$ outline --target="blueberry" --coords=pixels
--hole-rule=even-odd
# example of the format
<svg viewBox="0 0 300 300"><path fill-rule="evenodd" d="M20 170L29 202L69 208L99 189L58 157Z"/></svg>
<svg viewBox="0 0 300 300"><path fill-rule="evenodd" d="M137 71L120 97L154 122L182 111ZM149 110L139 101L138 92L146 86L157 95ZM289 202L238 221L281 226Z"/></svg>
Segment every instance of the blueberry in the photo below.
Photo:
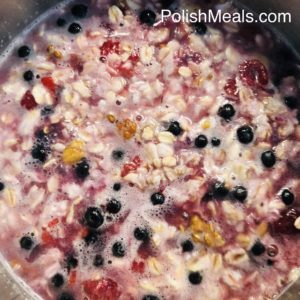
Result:
<svg viewBox="0 0 300 300"><path fill-rule="evenodd" d="M188 278L191 284L196 285L200 284L202 281L202 277L200 273L198 272L190 272Z"/></svg>
<svg viewBox="0 0 300 300"><path fill-rule="evenodd" d="M134 233L134 237L139 241L145 241L149 240L149 233L147 229L143 228L141 228L137 227L136 229L135 227Z"/></svg>
<svg viewBox="0 0 300 300"><path fill-rule="evenodd" d="M43 163L47 160L48 155L47 150L44 145L39 143L39 144L34 145L31 151L31 154L33 158L38 160L39 161Z"/></svg>
<svg viewBox="0 0 300 300"><path fill-rule="evenodd" d="M225 104L225 105L219 108L218 115L227 121L231 120L231 119L235 114L236 113L234 107L230 104Z"/></svg>
<svg viewBox="0 0 300 300"><path fill-rule="evenodd" d="M34 243L31 237L27 236L25 236L21 238L20 241L20 245L22 249L29 250L33 247Z"/></svg>
<svg viewBox="0 0 300 300"><path fill-rule="evenodd" d="M112 153L112 157L114 160L119 161L123 159L125 154L124 151L120 150L114 150Z"/></svg>
<svg viewBox="0 0 300 300"><path fill-rule="evenodd" d="M179 136L183 131L181 127L179 122L175 121L172 121L169 126L168 131L172 133L175 136Z"/></svg>
<svg viewBox="0 0 300 300"><path fill-rule="evenodd" d="M261 160L264 166L268 168L270 168L274 166L276 162L276 157L273 151L270 150L268 151L263 152L261 156Z"/></svg>
<svg viewBox="0 0 300 300"><path fill-rule="evenodd" d="M267 261L267 265L269 266L273 266L274 265L274 261L269 259Z"/></svg>
<svg viewBox="0 0 300 300"><path fill-rule="evenodd" d="M207 137L204 135L199 135L195 140L195 146L198 148L205 148L207 146L208 142Z"/></svg>
<svg viewBox="0 0 300 300"><path fill-rule="evenodd" d="M24 72L23 76L24 80L28 82L33 80L34 79L34 75L32 71L30 70L26 70L28 71Z"/></svg>
<svg viewBox="0 0 300 300"><path fill-rule="evenodd" d="M217 147L221 144L221 140L219 138L213 137L211 140L211 144L215 147Z"/></svg>
<svg viewBox="0 0 300 300"><path fill-rule="evenodd" d="M89 233L84 238L85 243L88 245L94 244L98 241L99 237L99 233L94 231L89 231Z"/></svg>
<svg viewBox="0 0 300 300"><path fill-rule="evenodd" d="M284 189L281 194L281 198L284 204L288 206L289 205L290 205L294 202L295 198L293 193L289 190L288 189Z"/></svg>
<svg viewBox="0 0 300 300"><path fill-rule="evenodd" d="M121 184L119 183L115 183L113 186L113 190L116 191L120 191L121 189Z"/></svg>
<svg viewBox="0 0 300 300"><path fill-rule="evenodd" d="M251 251L254 256L259 256L263 254L266 250L265 246L259 241L258 241L252 246Z"/></svg>
<svg viewBox="0 0 300 300"><path fill-rule="evenodd" d="M76 23L71 23L68 29L68 31L72 34L77 34L81 32L82 30L82 28L80 24Z"/></svg>
<svg viewBox="0 0 300 300"><path fill-rule="evenodd" d="M207 31L207 27L205 23L201 22L197 22L199 23L194 24L194 28L196 33L200 35L205 35Z"/></svg>
<svg viewBox="0 0 300 300"><path fill-rule="evenodd" d="M284 101L287 107L291 109L296 109L297 107L298 101L297 97L291 96L287 97L284 97Z"/></svg>
<svg viewBox="0 0 300 300"><path fill-rule="evenodd" d="M78 18L85 18L87 14L88 10L88 7L86 5L82 4L76 4L78 5L74 5L71 10L72 15Z"/></svg>
<svg viewBox="0 0 300 300"><path fill-rule="evenodd" d="M89 176L89 168L90 168L88 163L86 162L88 161L83 160L82 162L78 163L75 167L75 173L78 178L83 179L84 179Z"/></svg>
<svg viewBox="0 0 300 300"><path fill-rule="evenodd" d="M66 24L67 23L65 19L61 18L58 18L56 22L56 25L59 27L64 27Z"/></svg>
<svg viewBox="0 0 300 300"><path fill-rule="evenodd" d="M2 182L0 182L0 192L4 190L5 188L5 184Z"/></svg>
<svg viewBox="0 0 300 300"><path fill-rule="evenodd" d="M69 272L71 269L75 269L78 265L78 259L71 255L72 256L67 257L66 264L67 262L67 268Z"/></svg>
<svg viewBox="0 0 300 300"><path fill-rule="evenodd" d="M62 275L58 273L54 275L51 279L51 283L55 288L59 288L63 286L64 282L64 278L63 275Z"/></svg>
<svg viewBox="0 0 300 300"><path fill-rule="evenodd" d="M103 266L104 262L104 260L102 256L101 255L97 255L94 257L93 264L95 267L99 267Z"/></svg>
<svg viewBox="0 0 300 300"><path fill-rule="evenodd" d="M94 228L95 229L102 225L104 221L104 219L100 211L97 207L89 207L86 211L84 217L86 223L90 228Z"/></svg>
<svg viewBox="0 0 300 300"><path fill-rule="evenodd" d="M182 251L185 252L189 252L193 251L194 247L193 243L189 240L185 240L185 241L181 243Z"/></svg>
<svg viewBox="0 0 300 300"><path fill-rule="evenodd" d="M59 300L75 300L75 299L70 293L64 292L56 299Z"/></svg>
<svg viewBox="0 0 300 300"><path fill-rule="evenodd" d="M22 46L18 49L18 55L20 58L24 58L29 56L31 52L31 50L28 46L24 45Z"/></svg>
<svg viewBox="0 0 300 300"><path fill-rule="evenodd" d="M141 299L144 300L160 300L157 296L151 295L146 295Z"/></svg>
<svg viewBox="0 0 300 300"><path fill-rule="evenodd" d="M229 191L223 182L216 182L213 186L213 196L218 199L220 199L226 197L228 195Z"/></svg>
<svg viewBox="0 0 300 300"><path fill-rule="evenodd" d="M118 257L120 258L125 256L125 249L124 245L120 242L115 242L112 247L112 252L113 256Z"/></svg>
<svg viewBox="0 0 300 300"><path fill-rule="evenodd" d="M151 201L153 205L160 205L164 204L165 200L165 196L162 193L158 192L151 195Z"/></svg>
<svg viewBox="0 0 300 300"><path fill-rule="evenodd" d="M152 10L146 9L148 10L143 10L140 14L139 18L141 23L144 24L151 26L153 26L155 24L156 18L156 14Z"/></svg>
<svg viewBox="0 0 300 300"><path fill-rule="evenodd" d="M233 189L232 193L232 197L233 195L234 199L238 200L240 202L244 202L246 200L248 193L246 188L242 186L237 186Z"/></svg>
<svg viewBox="0 0 300 300"><path fill-rule="evenodd" d="M253 131L251 127L247 125L245 125L237 129L237 136L239 141L243 144L248 144L252 142L254 137Z"/></svg>
<svg viewBox="0 0 300 300"><path fill-rule="evenodd" d="M54 107L50 105L46 105L48 106L44 106L41 111L41 116L46 116L50 115L54 113Z"/></svg>
<svg viewBox="0 0 300 300"><path fill-rule="evenodd" d="M108 203L106 207L107 211L112 214L116 214L120 211L122 206L120 202L119 201L115 199L111 199Z"/></svg>

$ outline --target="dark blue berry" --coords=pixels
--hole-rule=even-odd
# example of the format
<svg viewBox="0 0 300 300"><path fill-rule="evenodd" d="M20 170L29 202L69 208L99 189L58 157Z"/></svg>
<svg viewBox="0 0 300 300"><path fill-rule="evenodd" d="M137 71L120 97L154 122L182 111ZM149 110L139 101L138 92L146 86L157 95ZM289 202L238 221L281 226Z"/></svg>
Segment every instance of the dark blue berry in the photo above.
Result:
<svg viewBox="0 0 300 300"><path fill-rule="evenodd" d="M118 214L116 213L120 212L122 206L120 202L121 201L119 201L115 199L111 199L107 204L106 208L108 213L114 214Z"/></svg>
<svg viewBox="0 0 300 300"><path fill-rule="evenodd" d="M46 105L48 106L43 107L41 111L41 116L46 116L50 115L54 113L54 107L50 105Z"/></svg>
<svg viewBox="0 0 300 300"><path fill-rule="evenodd" d="M112 156L114 160L119 161L123 159L125 154L124 151L120 150L115 150L112 152Z"/></svg>
<svg viewBox="0 0 300 300"><path fill-rule="evenodd" d="M59 288L63 286L64 282L64 278L63 275L62 275L58 273L54 275L51 279L51 283L55 288Z"/></svg>
<svg viewBox="0 0 300 300"><path fill-rule="evenodd" d="M78 163L75 167L75 173L78 178L83 179L87 178L89 175L89 168L90 168L88 163L86 162L88 161L83 160L82 162Z"/></svg>
<svg viewBox="0 0 300 300"><path fill-rule="evenodd" d="M56 299L59 300L75 300L75 299L70 293L64 292Z"/></svg>
<svg viewBox="0 0 300 300"><path fill-rule="evenodd" d="M294 195L290 190L286 189L284 189L281 194L281 198L284 204L288 206L289 205L293 204L293 203L295 199Z"/></svg>
<svg viewBox="0 0 300 300"><path fill-rule="evenodd" d="M58 18L56 22L56 25L59 27L64 27L66 24L67 23L65 19L61 18Z"/></svg>
<svg viewBox="0 0 300 300"><path fill-rule="evenodd" d="M211 144L215 147L216 147L220 146L221 142L222 141L218 138L214 137L211 139Z"/></svg>
<svg viewBox="0 0 300 300"><path fill-rule="evenodd" d="M99 227L103 224L104 220L104 219L100 211L97 207L89 207L86 211L84 216L85 222L90 228L94 228L95 229Z"/></svg>
<svg viewBox="0 0 300 300"><path fill-rule="evenodd" d="M169 126L168 131L172 133L175 136L179 136L183 131L181 127L179 122L175 121L172 121Z"/></svg>
<svg viewBox="0 0 300 300"><path fill-rule="evenodd" d="M160 205L164 204L165 200L165 196L162 193L158 192L151 195L151 201L153 205Z"/></svg>
<svg viewBox="0 0 300 300"><path fill-rule="evenodd" d="M99 238L99 233L94 231L89 231L89 234L88 232L87 236L84 237L84 240L87 245L96 244L94 243L98 242Z"/></svg>
<svg viewBox="0 0 300 300"><path fill-rule="evenodd" d="M145 241L149 240L149 233L147 229L143 228L142 228L136 227L138 228L135 228L134 232L134 236L137 240L141 241Z"/></svg>
<svg viewBox="0 0 300 300"><path fill-rule="evenodd" d="M20 244L21 248L25 250L28 250L32 249L32 248L34 244L34 243L31 237L27 236L25 236L20 239Z"/></svg>
<svg viewBox="0 0 300 300"><path fill-rule="evenodd" d="M151 295L146 295L141 299L144 300L160 300L157 296Z"/></svg>
<svg viewBox="0 0 300 300"><path fill-rule="evenodd" d="M298 104L298 100L297 97L291 96L287 96L289 97L284 97L284 101L287 107L289 107L291 109L296 109Z"/></svg>
<svg viewBox="0 0 300 300"><path fill-rule="evenodd" d="M47 160L48 155L47 150L43 144L37 143L39 144L34 145L31 151L31 154L33 158L43 163Z"/></svg>
<svg viewBox="0 0 300 300"><path fill-rule="evenodd" d="M200 284L202 281L202 277L200 273L198 272L190 272L188 278L191 284L196 285Z"/></svg>
<svg viewBox="0 0 300 300"><path fill-rule="evenodd" d="M96 255L94 258L93 264L95 267L99 267L103 266L104 262L104 260L102 256L100 255Z"/></svg>
<svg viewBox="0 0 300 300"><path fill-rule="evenodd" d="M208 142L207 137L204 135L199 135L195 140L195 146L198 148L205 148L207 146Z"/></svg>
<svg viewBox="0 0 300 300"><path fill-rule="evenodd" d="M33 80L34 78L34 73L30 70L26 70L28 71L24 72L23 77L25 81L29 82Z"/></svg>
<svg viewBox="0 0 300 300"><path fill-rule="evenodd" d="M120 258L125 256L125 249L124 245L120 242L115 242L112 247L112 252L113 256L118 257Z"/></svg>
<svg viewBox="0 0 300 300"><path fill-rule="evenodd" d="M155 24L156 18L156 14L152 10L146 9L148 10L143 10L140 14L139 18L141 23L149 26L153 26Z"/></svg>
<svg viewBox="0 0 300 300"><path fill-rule="evenodd" d="M218 199L221 199L227 196L229 192L228 188L227 188L223 182L216 182L213 186L213 191L212 189L213 195L214 197Z"/></svg>
<svg viewBox="0 0 300 300"><path fill-rule="evenodd" d="M4 190L5 188L5 184L2 182L0 182L0 192Z"/></svg>
<svg viewBox="0 0 300 300"><path fill-rule="evenodd" d="M239 141L243 144L248 144L252 142L254 137L253 131L251 127L247 125L245 125L237 129L237 136Z"/></svg>
<svg viewBox="0 0 300 300"><path fill-rule="evenodd" d="M85 18L87 14L88 10L88 7L86 5L82 4L76 4L78 5L74 5L71 10L72 15L78 18Z"/></svg>
<svg viewBox="0 0 300 300"><path fill-rule="evenodd" d="M68 257L66 261L67 265L67 268L69 272L71 269L75 269L78 265L78 259L71 255L71 256Z"/></svg>
<svg viewBox="0 0 300 300"><path fill-rule="evenodd" d="M233 189L232 194L233 198L239 201L240 202L244 202L246 200L248 193L246 188L242 186L237 186Z"/></svg>
<svg viewBox="0 0 300 300"><path fill-rule="evenodd" d="M31 50L28 46L24 45L22 46L18 49L18 55L20 58L24 58L29 56L31 52Z"/></svg>
<svg viewBox="0 0 300 300"><path fill-rule="evenodd" d="M199 23L194 24L194 28L196 33L200 35L202 35L206 34L207 30L207 28L206 24L202 22L197 22Z"/></svg>
<svg viewBox="0 0 300 300"><path fill-rule="evenodd" d="M185 241L181 243L182 251L185 252L189 252L193 251L194 247L193 243L189 240L185 240Z"/></svg>
<svg viewBox="0 0 300 300"><path fill-rule="evenodd" d="M68 29L68 31L72 34L77 34L81 32L82 30L82 28L80 24L76 23L71 23Z"/></svg>
<svg viewBox="0 0 300 300"><path fill-rule="evenodd" d="M265 246L259 241L256 241L258 242L254 242L256 243L252 246L251 251L254 256L259 256L263 254L266 250Z"/></svg>
<svg viewBox="0 0 300 300"><path fill-rule="evenodd" d="M113 190L116 191L120 191L121 189L121 184L119 183L115 183L113 186Z"/></svg>
<svg viewBox="0 0 300 300"><path fill-rule="evenodd" d="M268 151L263 152L261 156L261 160L264 166L268 168L270 168L274 166L276 162L276 157L273 151L270 150Z"/></svg>
<svg viewBox="0 0 300 300"><path fill-rule="evenodd" d="M234 107L230 104L225 104L225 105L219 108L218 115L227 121L231 120L231 118L235 115L235 111Z"/></svg>

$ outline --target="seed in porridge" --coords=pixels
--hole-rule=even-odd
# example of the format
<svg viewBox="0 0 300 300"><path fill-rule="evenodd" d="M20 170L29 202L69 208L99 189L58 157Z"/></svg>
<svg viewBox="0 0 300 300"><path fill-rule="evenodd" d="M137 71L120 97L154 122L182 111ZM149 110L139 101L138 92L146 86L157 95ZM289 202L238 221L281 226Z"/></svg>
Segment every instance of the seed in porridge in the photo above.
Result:
<svg viewBox="0 0 300 300"><path fill-rule="evenodd" d="M78 264L78 259L76 258L72 255L68 257L66 261L68 271L71 271L69 270L73 269L77 268Z"/></svg>
<svg viewBox="0 0 300 300"><path fill-rule="evenodd" d="M218 199L219 199L223 198L227 196L229 192L228 188L226 187L224 182L216 182L213 186L213 188L212 193L213 191L213 196Z"/></svg>
<svg viewBox="0 0 300 300"><path fill-rule="evenodd" d="M18 55L20 58L24 58L29 56L31 52L31 49L26 45L21 46L18 50Z"/></svg>
<svg viewBox="0 0 300 300"><path fill-rule="evenodd" d="M32 238L29 236L25 236L21 238L20 241L20 245L22 249L29 250L33 247L34 243Z"/></svg>
<svg viewBox="0 0 300 300"><path fill-rule="evenodd" d="M252 142L254 137L253 131L251 127L247 125L245 125L237 129L237 136L239 141L243 144L248 144Z"/></svg>
<svg viewBox="0 0 300 300"><path fill-rule="evenodd" d="M64 292L58 297L58 300L75 300L75 299L70 293Z"/></svg>
<svg viewBox="0 0 300 300"><path fill-rule="evenodd" d="M72 34L77 34L81 32L82 30L82 28L80 24L76 23L71 23L68 29L68 31Z"/></svg>
<svg viewBox="0 0 300 300"><path fill-rule="evenodd" d="M267 252L268 256L273 257L275 257L278 253L279 251L277 246L273 244L271 244L271 245L267 247Z"/></svg>
<svg viewBox="0 0 300 300"><path fill-rule="evenodd" d="M74 5L71 10L72 15L78 18L82 18L86 17L88 11L88 7L86 5L82 4L76 4L78 5Z"/></svg>
<svg viewBox="0 0 300 300"><path fill-rule="evenodd" d="M201 134L202 135L197 136L196 140L195 138L195 143L194 143L197 148L205 148L207 146L208 142L207 138L206 136Z"/></svg>
<svg viewBox="0 0 300 300"><path fill-rule="evenodd" d="M124 157L125 154L124 151L120 150L114 150L112 153L112 155L113 159L117 161L121 161Z"/></svg>
<svg viewBox="0 0 300 300"><path fill-rule="evenodd" d="M108 212L112 214L118 214L116 213L120 212L122 206L120 202L121 201L119 201L115 199L111 199L108 203L106 207L107 211Z"/></svg>
<svg viewBox="0 0 300 300"><path fill-rule="evenodd" d="M104 221L104 219L100 211L97 207L89 207L86 211L84 217L86 224L91 228L92 228L96 229L102 225Z"/></svg>
<svg viewBox="0 0 300 300"><path fill-rule="evenodd" d="M185 240L185 241L181 243L182 251L185 252L189 252L193 251L194 247L193 243L189 240Z"/></svg>
<svg viewBox="0 0 300 300"><path fill-rule="evenodd" d="M54 107L50 105L46 106L41 109L41 116L48 116L54 113Z"/></svg>
<svg viewBox="0 0 300 300"><path fill-rule="evenodd" d="M246 188L242 186L237 186L233 189L232 193L232 197L233 195L234 199L238 200L238 201L243 203L246 200L248 193Z"/></svg>
<svg viewBox="0 0 300 300"><path fill-rule="evenodd" d="M160 205L164 204L165 200L165 196L162 193L158 192L151 195L151 201L153 205Z"/></svg>
<svg viewBox="0 0 300 300"><path fill-rule="evenodd" d="M119 183L115 183L113 186L113 190L116 191L120 191L121 189L121 184Z"/></svg>
<svg viewBox="0 0 300 300"><path fill-rule="evenodd" d="M266 250L265 246L259 241L256 241L254 245L252 246L251 251L254 256L259 256L263 254Z"/></svg>
<svg viewBox="0 0 300 300"><path fill-rule="evenodd" d="M295 198L293 193L289 190L288 189L284 189L281 194L281 198L284 204L288 206L289 205L290 205L294 202Z"/></svg>
<svg viewBox="0 0 300 300"><path fill-rule="evenodd" d="M227 121L230 121L233 116L234 116L236 112L234 108L231 104L225 104L225 105L220 107L218 113L218 115Z"/></svg>
<svg viewBox="0 0 300 300"><path fill-rule="evenodd" d="M215 137L214 136L211 140L211 144L215 147L216 147L220 146L221 142L221 140L219 138Z"/></svg>
<svg viewBox="0 0 300 300"><path fill-rule="evenodd" d="M207 27L205 23L201 22L197 22L199 23L194 24L194 28L196 33L200 35L205 35L207 31Z"/></svg>
<svg viewBox="0 0 300 300"><path fill-rule="evenodd" d="M142 228L138 227L136 229L135 227L134 233L134 237L139 241L147 241L149 238L149 233L147 229L146 228Z"/></svg>
<svg viewBox="0 0 300 300"><path fill-rule="evenodd" d="M268 72L266 68L260 61L256 59L251 59L253 60L247 60L239 66L239 72L241 80L248 85L254 87L258 87L269 84L268 83Z"/></svg>
<svg viewBox="0 0 300 300"><path fill-rule="evenodd" d="M297 97L291 96L287 97L284 97L284 101L287 107L289 107L291 109L296 109L298 104L298 100Z"/></svg>
<svg viewBox="0 0 300 300"><path fill-rule="evenodd" d="M34 75L32 71L30 70L26 70L28 71L24 72L23 77L25 81L29 82L33 80L34 79Z"/></svg>
<svg viewBox="0 0 300 300"><path fill-rule="evenodd" d="M99 237L99 233L94 231L89 231L87 235L84 238L85 243L88 245L94 244L98 241Z"/></svg>
<svg viewBox="0 0 300 300"><path fill-rule="evenodd" d="M2 182L0 182L0 192L4 190L5 188L5 184Z"/></svg>
<svg viewBox="0 0 300 300"><path fill-rule="evenodd" d="M181 128L180 123L176 121L172 121L169 126L168 131L172 133L174 136L178 136L182 133L183 129Z"/></svg>
<svg viewBox="0 0 300 300"><path fill-rule="evenodd" d="M140 14L139 18L141 23L144 24L151 26L153 26L155 24L156 18L156 14L152 10L146 9L148 10L143 10Z"/></svg>
<svg viewBox="0 0 300 300"><path fill-rule="evenodd" d="M102 256L103 255L98 254L94 257L93 264L95 267L99 267L103 266L104 262L104 260Z"/></svg>
<svg viewBox="0 0 300 300"><path fill-rule="evenodd" d="M39 143L32 147L31 154L33 158L43 163L47 160L48 155L47 150L43 144Z"/></svg>
<svg viewBox="0 0 300 300"><path fill-rule="evenodd" d="M202 277L200 273L198 272L190 272L188 276L188 278L191 284L196 285L200 284L202 281Z"/></svg>
<svg viewBox="0 0 300 300"><path fill-rule="evenodd" d="M64 278L63 275L62 275L58 273L54 275L51 279L51 283L55 288L59 288L63 286L64 282Z"/></svg>
<svg viewBox="0 0 300 300"><path fill-rule="evenodd" d="M31 110L38 106L38 105L35 100L34 96L32 94L28 89L22 98L20 103L22 107L23 107L28 110Z"/></svg>
<svg viewBox="0 0 300 300"><path fill-rule="evenodd" d="M89 175L89 170L90 168L88 163L86 162L88 161L83 160L83 161L77 164L75 168L75 173L78 178L83 179L87 178Z"/></svg>
<svg viewBox="0 0 300 300"><path fill-rule="evenodd" d="M274 166L276 162L276 157L273 151L270 150L268 151L263 152L261 156L261 160L264 166L268 168L270 168Z"/></svg>
<svg viewBox="0 0 300 300"><path fill-rule="evenodd" d="M113 256L118 257L120 258L125 256L125 248L122 242L115 242L112 247L112 252Z"/></svg>
<svg viewBox="0 0 300 300"><path fill-rule="evenodd" d="M153 295L147 295L143 297L142 300L160 300L157 296Z"/></svg>
<svg viewBox="0 0 300 300"><path fill-rule="evenodd" d="M67 23L65 19L63 18L58 18L56 22L56 25L59 27L64 27L66 24Z"/></svg>

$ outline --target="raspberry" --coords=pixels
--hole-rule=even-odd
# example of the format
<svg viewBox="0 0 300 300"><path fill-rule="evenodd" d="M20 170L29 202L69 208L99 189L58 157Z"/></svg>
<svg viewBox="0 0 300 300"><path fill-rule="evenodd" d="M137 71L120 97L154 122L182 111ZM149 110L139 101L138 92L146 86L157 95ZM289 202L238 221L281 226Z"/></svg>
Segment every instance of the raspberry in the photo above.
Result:
<svg viewBox="0 0 300 300"><path fill-rule="evenodd" d="M296 208L292 208L290 209L284 210L278 220L270 224L271 231L273 235L284 234L291 235L295 234L299 234L300 232L294 225L295 220L300 216L300 211L295 209Z"/></svg>
<svg viewBox="0 0 300 300"><path fill-rule="evenodd" d="M45 88L47 88L50 92L55 93L56 87L55 83L54 82L52 77L48 76L49 77L43 77L41 80L41 81Z"/></svg>
<svg viewBox="0 0 300 300"><path fill-rule="evenodd" d="M34 96L32 95L31 91L28 90L24 95L21 101L21 106L28 110L34 109L38 105L35 100Z"/></svg>
<svg viewBox="0 0 300 300"><path fill-rule="evenodd" d="M113 53L120 54L120 42L111 40L107 40L109 41L104 42L100 49L101 56L106 56Z"/></svg>
<svg viewBox="0 0 300 300"><path fill-rule="evenodd" d="M266 68L259 60L255 59L251 60L247 60L239 66L239 72L241 80L246 84L253 87L258 87L269 84L268 83L268 72Z"/></svg>

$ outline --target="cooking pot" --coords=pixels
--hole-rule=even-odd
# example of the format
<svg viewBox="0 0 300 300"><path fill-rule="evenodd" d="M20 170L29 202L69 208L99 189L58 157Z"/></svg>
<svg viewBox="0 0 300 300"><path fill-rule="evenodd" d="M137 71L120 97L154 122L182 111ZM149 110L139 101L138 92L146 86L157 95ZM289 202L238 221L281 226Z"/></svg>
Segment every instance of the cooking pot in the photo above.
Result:
<svg viewBox="0 0 300 300"><path fill-rule="evenodd" d="M5 51L11 40L21 32L27 26L48 9L63 1L57 0L0 0L0 53ZM241 4L255 12L287 12L291 13L292 23L282 23L272 25L294 49L295 53L300 52L300 38L297 36L300 29L300 4L299 0L289 0L285 1L279 0L239 0ZM3 267L0 263L0 285L1 289L0 300L13 300L18 299L27 300L40 299L31 293L28 287L14 277L7 264L3 262ZM296 300L300 299L300 280L290 287L280 298L280 300ZM202 0L192 0L192 1L201 3Z"/></svg>

